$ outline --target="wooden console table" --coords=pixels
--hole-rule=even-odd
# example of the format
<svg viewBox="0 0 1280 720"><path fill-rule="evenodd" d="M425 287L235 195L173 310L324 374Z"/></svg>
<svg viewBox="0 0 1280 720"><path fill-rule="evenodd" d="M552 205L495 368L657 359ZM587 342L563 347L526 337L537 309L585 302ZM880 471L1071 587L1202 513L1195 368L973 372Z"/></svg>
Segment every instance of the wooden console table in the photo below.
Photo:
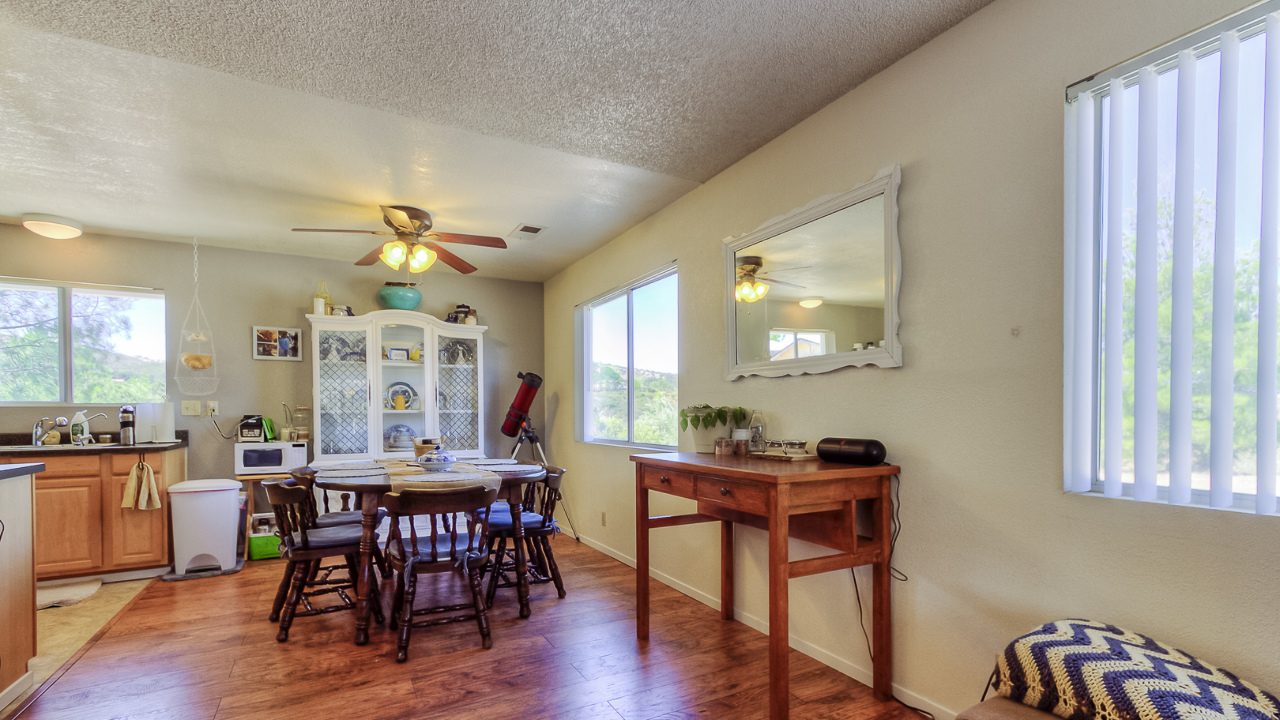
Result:
<svg viewBox="0 0 1280 720"><path fill-rule="evenodd" d="M769 533L769 700L771 720L784 720L789 717L789 664L788 581L792 578L868 565L873 565L873 634L874 653L873 688L876 699L887 700L892 697L892 652L889 560L892 510L890 480L901 468L888 465L862 467L823 462L785 462L695 453L669 453L630 456L636 467L637 515L637 638L649 638L649 529L716 521L721 522L721 602L723 619L733 620L733 523L764 529ZM697 500L697 514L649 517L648 490ZM832 548L838 553L800 561L788 561L789 538L793 537ZM861 500L871 504L871 537L857 535L856 506Z"/></svg>

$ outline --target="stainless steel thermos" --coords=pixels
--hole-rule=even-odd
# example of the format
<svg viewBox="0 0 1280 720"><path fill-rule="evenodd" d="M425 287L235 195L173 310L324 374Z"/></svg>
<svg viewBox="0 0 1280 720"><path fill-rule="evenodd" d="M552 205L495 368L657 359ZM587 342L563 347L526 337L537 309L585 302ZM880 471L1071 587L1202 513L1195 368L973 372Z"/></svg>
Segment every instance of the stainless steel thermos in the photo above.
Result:
<svg viewBox="0 0 1280 720"><path fill-rule="evenodd" d="M131 446L135 444L135 408L131 405L122 405L120 409L118 418L120 426L120 445Z"/></svg>

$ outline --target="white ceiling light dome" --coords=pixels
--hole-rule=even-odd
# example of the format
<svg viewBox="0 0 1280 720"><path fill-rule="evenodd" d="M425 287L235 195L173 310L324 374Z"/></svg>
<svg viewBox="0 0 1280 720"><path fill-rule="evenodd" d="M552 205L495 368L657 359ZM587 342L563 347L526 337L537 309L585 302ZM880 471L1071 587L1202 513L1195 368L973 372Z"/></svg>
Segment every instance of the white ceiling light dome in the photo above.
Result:
<svg viewBox="0 0 1280 720"><path fill-rule="evenodd" d="M83 228L79 222L70 219L52 215L32 213L22 214L22 225L31 231L46 238L57 239L68 239L77 237L82 234Z"/></svg>

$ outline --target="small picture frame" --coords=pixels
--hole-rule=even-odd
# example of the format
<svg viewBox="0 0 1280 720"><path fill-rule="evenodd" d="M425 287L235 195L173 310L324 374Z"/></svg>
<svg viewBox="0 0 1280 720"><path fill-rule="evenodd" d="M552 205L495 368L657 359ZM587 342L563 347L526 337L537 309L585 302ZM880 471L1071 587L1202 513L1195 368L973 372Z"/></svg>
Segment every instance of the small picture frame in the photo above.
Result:
<svg viewBox="0 0 1280 720"><path fill-rule="evenodd" d="M393 361L409 361L410 350L407 348L392 347L387 349L387 359Z"/></svg>
<svg viewBox="0 0 1280 720"><path fill-rule="evenodd" d="M285 328L253 326L252 358L256 360L282 360L298 362L302 361L302 330L297 328Z"/></svg>

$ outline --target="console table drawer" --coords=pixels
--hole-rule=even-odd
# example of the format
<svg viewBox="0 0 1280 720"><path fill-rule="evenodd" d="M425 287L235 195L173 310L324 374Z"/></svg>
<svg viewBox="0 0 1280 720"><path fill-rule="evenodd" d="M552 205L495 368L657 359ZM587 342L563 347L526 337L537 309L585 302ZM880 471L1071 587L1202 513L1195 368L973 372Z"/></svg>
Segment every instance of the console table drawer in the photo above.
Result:
<svg viewBox="0 0 1280 720"><path fill-rule="evenodd" d="M708 476L699 476L697 484L697 499L713 502L746 512L757 514L768 514L768 491L766 487L727 479Z"/></svg>
<svg viewBox="0 0 1280 720"><path fill-rule="evenodd" d="M654 467L644 467L643 487L674 495L689 498L695 498L695 480L693 474Z"/></svg>

